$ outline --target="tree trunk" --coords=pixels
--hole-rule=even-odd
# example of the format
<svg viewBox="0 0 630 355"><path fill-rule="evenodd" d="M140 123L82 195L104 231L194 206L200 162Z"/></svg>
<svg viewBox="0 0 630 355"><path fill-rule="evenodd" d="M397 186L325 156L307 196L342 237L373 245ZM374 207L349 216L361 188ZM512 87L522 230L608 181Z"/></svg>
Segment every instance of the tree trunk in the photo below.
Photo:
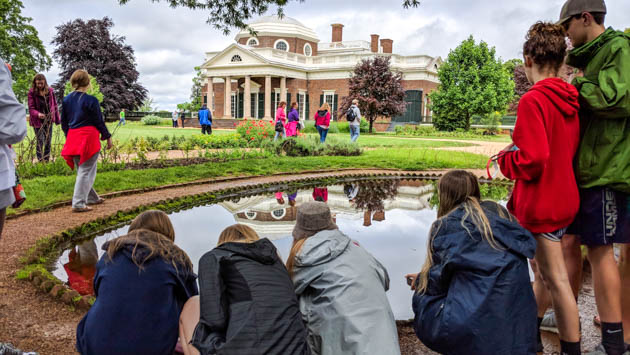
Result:
<svg viewBox="0 0 630 355"><path fill-rule="evenodd" d="M370 117L369 118L369 132L370 134L373 133L373 123L375 119L376 118Z"/></svg>
<svg viewBox="0 0 630 355"><path fill-rule="evenodd" d="M466 120L465 131L467 131L467 133L470 129L471 123L470 125L471 115L469 114L466 115Z"/></svg>

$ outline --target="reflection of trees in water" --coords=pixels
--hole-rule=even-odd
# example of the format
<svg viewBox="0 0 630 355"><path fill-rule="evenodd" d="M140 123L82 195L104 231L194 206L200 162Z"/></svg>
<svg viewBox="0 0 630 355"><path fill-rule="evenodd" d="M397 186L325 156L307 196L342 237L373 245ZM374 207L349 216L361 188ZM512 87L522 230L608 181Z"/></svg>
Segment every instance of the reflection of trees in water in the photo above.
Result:
<svg viewBox="0 0 630 355"><path fill-rule="evenodd" d="M398 194L398 188L400 184L400 180L381 180L379 181L362 181L356 182L359 190L354 199L354 205L357 210L380 211L384 209L384 200L392 199Z"/></svg>
<svg viewBox="0 0 630 355"><path fill-rule="evenodd" d="M507 201L511 195L512 185L508 185L500 183L494 183L480 183L480 192L482 200L490 200L498 202L501 201ZM431 183L434 185L434 193L430 199L429 203L432 208L437 208L439 204L439 197L437 191L437 181Z"/></svg>

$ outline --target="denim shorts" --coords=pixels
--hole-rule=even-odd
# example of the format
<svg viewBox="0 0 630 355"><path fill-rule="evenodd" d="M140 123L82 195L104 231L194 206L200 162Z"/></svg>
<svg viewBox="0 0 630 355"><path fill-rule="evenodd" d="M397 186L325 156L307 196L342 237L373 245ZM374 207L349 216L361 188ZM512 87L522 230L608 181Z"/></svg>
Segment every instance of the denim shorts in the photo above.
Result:
<svg viewBox="0 0 630 355"><path fill-rule="evenodd" d="M630 194L618 191L605 187L593 187L595 188L580 189L580 209L573 223L569 226L568 233L575 234L580 236L581 244L591 246L611 245L614 243L630 243Z"/></svg>

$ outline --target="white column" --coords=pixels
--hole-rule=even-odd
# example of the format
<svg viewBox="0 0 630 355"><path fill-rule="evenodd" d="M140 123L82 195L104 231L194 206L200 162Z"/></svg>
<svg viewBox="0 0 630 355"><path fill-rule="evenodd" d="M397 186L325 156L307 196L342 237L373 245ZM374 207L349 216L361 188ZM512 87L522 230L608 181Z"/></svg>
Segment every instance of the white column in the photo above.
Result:
<svg viewBox="0 0 630 355"><path fill-rule="evenodd" d="M286 77L281 77L280 90L280 101L282 101L286 102L287 98L286 81ZM288 102L287 105L288 107Z"/></svg>
<svg viewBox="0 0 630 355"><path fill-rule="evenodd" d="M213 104L213 99L214 101L213 94L213 78L208 76L207 81L208 79L207 88L207 106L213 117L214 117Z"/></svg>
<svg viewBox="0 0 630 355"><path fill-rule="evenodd" d="M244 113L244 118L251 118L251 78L249 75L245 77L244 100L244 105L243 109Z"/></svg>
<svg viewBox="0 0 630 355"><path fill-rule="evenodd" d="M227 118L227 119L231 118L231 78L232 77L229 76L225 77L225 84L224 105L224 113L223 118Z"/></svg>
<svg viewBox="0 0 630 355"><path fill-rule="evenodd" d="M265 78L265 101L264 105L265 109L264 111L265 113L264 118L267 119L272 119L271 112L271 96L272 92L271 81L271 77L272 76L268 75Z"/></svg>

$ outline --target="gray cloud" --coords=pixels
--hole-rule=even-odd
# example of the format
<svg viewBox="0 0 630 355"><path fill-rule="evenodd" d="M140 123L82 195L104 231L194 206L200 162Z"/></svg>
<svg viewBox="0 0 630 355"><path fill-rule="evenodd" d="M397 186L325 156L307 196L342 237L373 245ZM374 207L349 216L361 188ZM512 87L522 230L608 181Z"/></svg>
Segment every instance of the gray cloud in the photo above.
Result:
<svg viewBox="0 0 630 355"><path fill-rule="evenodd" d="M369 40L372 32L394 40L394 52L402 54L424 54L446 57L449 51L470 35L495 47L498 55L505 59L521 57L523 39L528 28L538 20L556 20L564 0L497 1L493 0L424 0L419 8L402 9L402 0L362 0L358 2L331 0L307 0L303 3L292 1L285 9L285 14L314 29L323 43L331 40L331 23L344 23L344 40ZM116 24L112 31L115 35L124 36L135 51L141 80L160 109L173 109L177 103L188 101L195 66L202 63L205 52L221 50L232 43L236 30L226 37L206 23L207 12L171 8L163 3L153 3L149 0L134 0L122 7L116 0L83 1L79 0L23 0L25 7L23 14L31 17L50 55L53 50L50 42L55 34L55 26L79 18L86 19L110 16ZM630 1L609 1L607 3L609 11L606 21L607 25L622 29L630 25L625 14L630 13ZM55 63L47 75L49 82L57 81L59 69ZM269 13L275 13L275 9L270 9Z"/></svg>

